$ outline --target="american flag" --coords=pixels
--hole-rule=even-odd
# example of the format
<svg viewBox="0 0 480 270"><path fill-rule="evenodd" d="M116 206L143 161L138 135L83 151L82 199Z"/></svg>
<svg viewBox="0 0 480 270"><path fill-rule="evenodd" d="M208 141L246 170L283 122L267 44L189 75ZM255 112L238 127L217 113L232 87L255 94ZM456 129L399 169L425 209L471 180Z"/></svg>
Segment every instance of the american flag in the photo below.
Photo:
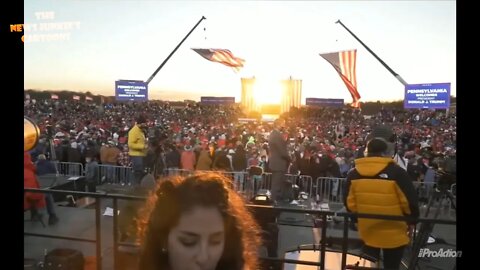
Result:
<svg viewBox="0 0 480 270"><path fill-rule="evenodd" d="M352 102L351 106L358 109L360 105L359 101L361 97L357 89L356 72L356 49L352 50L336 52L321 54L320 55L333 66L345 84L352 97Z"/></svg>
<svg viewBox="0 0 480 270"><path fill-rule="evenodd" d="M287 80L282 80L282 97L280 109L280 113L283 114L282 113L290 111L291 107L295 107L297 108L301 107L302 80L298 80L291 79Z"/></svg>
<svg viewBox="0 0 480 270"><path fill-rule="evenodd" d="M206 59L213 62L217 62L225 65L231 67L235 72L239 72L242 67L244 66L245 60L241 58L237 57L234 56L230 50L226 49L208 49L192 48L192 50L193 50Z"/></svg>
<svg viewBox="0 0 480 270"><path fill-rule="evenodd" d="M252 77L253 78L241 78L241 104L243 107L247 112L254 111L259 111L261 108L257 102L255 101L254 92L254 87L256 82L256 78Z"/></svg>

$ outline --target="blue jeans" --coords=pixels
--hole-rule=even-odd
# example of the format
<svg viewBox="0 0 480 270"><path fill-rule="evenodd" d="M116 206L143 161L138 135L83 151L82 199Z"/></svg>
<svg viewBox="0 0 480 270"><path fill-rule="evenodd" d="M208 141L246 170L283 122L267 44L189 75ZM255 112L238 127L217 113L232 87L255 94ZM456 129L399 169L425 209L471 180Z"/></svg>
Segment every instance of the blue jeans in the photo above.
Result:
<svg viewBox="0 0 480 270"><path fill-rule="evenodd" d="M244 180L244 173L242 172L234 172L234 189L237 191L241 191L245 188L243 188Z"/></svg>
<svg viewBox="0 0 480 270"><path fill-rule="evenodd" d="M46 207L47 211L47 212L49 216L56 215L55 211L54 200L52 194L45 194Z"/></svg>
<svg viewBox="0 0 480 270"><path fill-rule="evenodd" d="M116 181L114 181L116 177L114 174L115 172L113 165L109 164L105 164L106 174L106 182L111 183L116 183Z"/></svg>
<svg viewBox="0 0 480 270"><path fill-rule="evenodd" d="M262 175L255 175L252 177L253 183L254 194L256 194L261 186L262 185L262 181L263 179Z"/></svg>
<svg viewBox="0 0 480 270"><path fill-rule="evenodd" d="M145 174L144 165L144 157L142 156L130 156L131 161L132 163L132 167L134 175L134 185L140 185L142 179Z"/></svg>

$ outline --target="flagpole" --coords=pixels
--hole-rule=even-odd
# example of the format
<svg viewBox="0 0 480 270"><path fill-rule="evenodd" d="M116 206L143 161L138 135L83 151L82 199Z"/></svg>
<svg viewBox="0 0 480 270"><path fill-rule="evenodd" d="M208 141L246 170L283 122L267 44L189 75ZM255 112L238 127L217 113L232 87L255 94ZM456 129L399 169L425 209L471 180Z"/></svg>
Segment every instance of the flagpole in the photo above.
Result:
<svg viewBox="0 0 480 270"><path fill-rule="evenodd" d="M202 17L196 24L181 41L174 49L169 55L163 62L155 71L149 78L146 82L147 86L150 82L160 70L166 63L177 50L189 36L204 19L206 19L203 15Z"/></svg>
<svg viewBox="0 0 480 270"><path fill-rule="evenodd" d="M400 75L395 72L381 59L366 45L352 32L339 20L337 20L336 23L338 23L348 31L358 42L366 48L366 50L372 54L388 71L404 85L408 85L408 84Z"/></svg>

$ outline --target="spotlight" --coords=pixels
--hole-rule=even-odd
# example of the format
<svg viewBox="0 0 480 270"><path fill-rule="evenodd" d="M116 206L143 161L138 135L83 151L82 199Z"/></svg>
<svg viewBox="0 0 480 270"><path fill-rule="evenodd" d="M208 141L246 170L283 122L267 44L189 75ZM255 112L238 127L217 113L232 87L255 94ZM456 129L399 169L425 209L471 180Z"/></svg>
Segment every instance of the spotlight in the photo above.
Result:
<svg viewBox="0 0 480 270"><path fill-rule="evenodd" d="M35 148L36 145L39 139L40 134L40 130L33 120L29 118L24 116L24 151L29 151Z"/></svg>

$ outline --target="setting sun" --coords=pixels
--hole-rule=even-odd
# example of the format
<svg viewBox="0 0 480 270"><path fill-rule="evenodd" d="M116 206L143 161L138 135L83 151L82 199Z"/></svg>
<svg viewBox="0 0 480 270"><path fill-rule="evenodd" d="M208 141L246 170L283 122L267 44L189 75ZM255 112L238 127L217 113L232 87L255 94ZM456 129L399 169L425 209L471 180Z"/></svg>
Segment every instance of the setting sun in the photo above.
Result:
<svg viewBox="0 0 480 270"><path fill-rule="evenodd" d="M281 84L280 80L277 80L269 78L257 78L254 87L254 91L253 93L255 101L258 105L271 104L279 104L281 101L281 97L282 93L281 88Z"/></svg>

